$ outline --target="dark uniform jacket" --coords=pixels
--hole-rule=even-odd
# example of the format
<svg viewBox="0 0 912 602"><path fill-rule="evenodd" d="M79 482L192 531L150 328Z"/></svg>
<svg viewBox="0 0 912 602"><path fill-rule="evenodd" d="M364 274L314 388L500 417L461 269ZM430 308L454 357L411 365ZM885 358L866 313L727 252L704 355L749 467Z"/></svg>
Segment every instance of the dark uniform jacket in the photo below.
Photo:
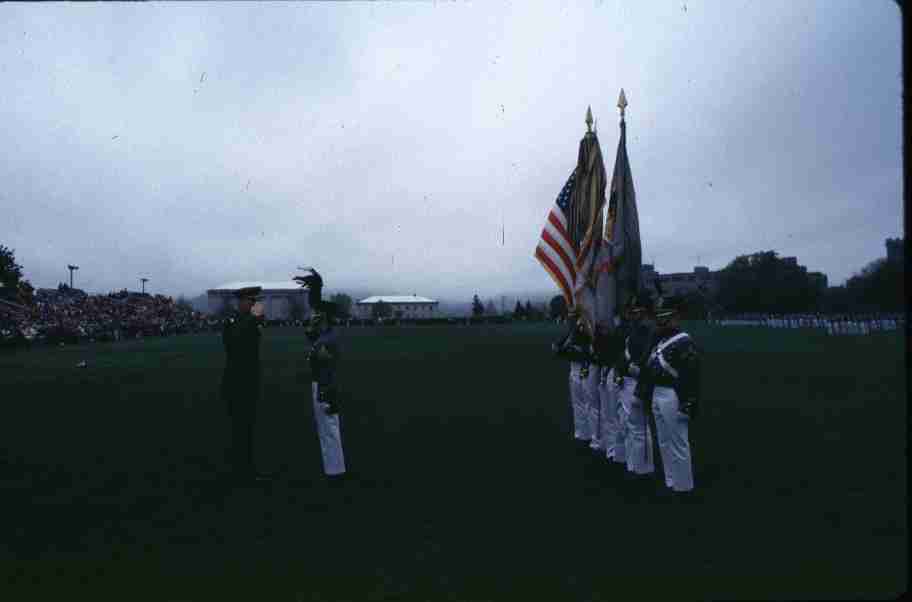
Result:
<svg viewBox="0 0 912 602"><path fill-rule="evenodd" d="M593 360L592 356L590 352L590 338L585 334L575 328L552 346L553 350L558 357L572 361L587 364Z"/></svg>
<svg viewBox="0 0 912 602"><path fill-rule="evenodd" d="M226 320L223 329L223 343L226 354L226 359L221 388L222 397L229 405L229 412L238 402L254 404L259 398L261 377L260 354L260 339L261 335L257 319L249 314L238 314Z"/></svg>
<svg viewBox="0 0 912 602"><path fill-rule="evenodd" d="M340 349L334 329L329 329L321 334L313 343L312 348L308 356L312 381L321 385L331 387L336 384L336 378L337 366L340 355ZM324 349L329 353L329 358L321 357L319 352Z"/></svg>
<svg viewBox="0 0 912 602"><path fill-rule="evenodd" d="M640 371L645 364L647 352L650 351L650 344L654 335L653 329L643 321L638 324L628 323L624 331L624 349L619 355L615 368L615 374L619 377L625 377L638 378L638 374L635 374L636 370L631 370L631 364L635 364Z"/></svg>
<svg viewBox="0 0 912 602"><path fill-rule="evenodd" d="M676 371L677 378L667 371L653 355L656 347L682 331L674 329L661 335L655 335L648 347L648 351L641 366L641 371L635 394L639 398L651 403L654 386L662 386L674 388L682 408L689 407L695 411L700 398L700 355L697 346L689 336L681 339L664 348L662 355L666 363Z"/></svg>

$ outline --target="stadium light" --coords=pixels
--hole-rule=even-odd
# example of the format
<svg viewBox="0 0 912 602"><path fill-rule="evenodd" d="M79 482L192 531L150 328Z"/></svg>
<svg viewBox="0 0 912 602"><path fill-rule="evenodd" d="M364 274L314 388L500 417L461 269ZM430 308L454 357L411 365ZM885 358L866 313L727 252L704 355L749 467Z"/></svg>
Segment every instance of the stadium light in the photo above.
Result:
<svg viewBox="0 0 912 602"><path fill-rule="evenodd" d="M73 273L74 271L79 269L79 266L73 265L69 265L67 266L70 272L70 287L72 290L73 286Z"/></svg>
<svg viewBox="0 0 912 602"><path fill-rule="evenodd" d="M145 283L150 279L142 277L140 278L142 289L142 293L145 294Z"/></svg>

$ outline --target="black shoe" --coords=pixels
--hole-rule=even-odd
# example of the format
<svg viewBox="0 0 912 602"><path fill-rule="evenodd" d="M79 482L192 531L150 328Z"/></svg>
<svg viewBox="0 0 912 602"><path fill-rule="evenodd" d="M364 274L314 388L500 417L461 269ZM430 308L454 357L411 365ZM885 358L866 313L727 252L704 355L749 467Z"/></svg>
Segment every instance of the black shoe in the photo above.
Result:
<svg viewBox="0 0 912 602"><path fill-rule="evenodd" d="M254 475L254 480L258 482L267 482L272 481L276 478L274 473L266 473L256 472Z"/></svg>
<svg viewBox="0 0 912 602"><path fill-rule="evenodd" d="M681 492L676 491L672 492L671 497L675 505L680 506L693 506L699 504L699 499L692 489L691 491Z"/></svg>
<svg viewBox="0 0 912 602"><path fill-rule="evenodd" d="M326 475L327 483L331 486L340 486L350 480L347 472L345 473L336 474L332 475Z"/></svg>

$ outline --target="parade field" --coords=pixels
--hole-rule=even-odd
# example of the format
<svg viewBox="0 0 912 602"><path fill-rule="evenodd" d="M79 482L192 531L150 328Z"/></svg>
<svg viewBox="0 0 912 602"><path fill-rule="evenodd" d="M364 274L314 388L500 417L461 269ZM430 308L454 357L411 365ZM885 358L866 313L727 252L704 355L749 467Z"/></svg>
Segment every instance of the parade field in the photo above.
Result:
<svg viewBox="0 0 912 602"><path fill-rule="evenodd" d="M224 356L219 335L209 334L116 343L33 349L0 356L0 467L1 599L323 600L593 600L650 599L674 592L674 599L890 598L908 589L906 359L902 332L831 338L819 331L685 325L705 352L703 412L691 427L698 499L688 506L633 491L617 466L576 449L571 441L566 362L552 358L549 346L564 330L553 324L341 328L342 437L352 479L336 489L324 483L311 406L304 330L271 328L262 333L263 391L256 433L257 468L277 474L274 481L235 487L227 477L228 419L218 393Z"/></svg>

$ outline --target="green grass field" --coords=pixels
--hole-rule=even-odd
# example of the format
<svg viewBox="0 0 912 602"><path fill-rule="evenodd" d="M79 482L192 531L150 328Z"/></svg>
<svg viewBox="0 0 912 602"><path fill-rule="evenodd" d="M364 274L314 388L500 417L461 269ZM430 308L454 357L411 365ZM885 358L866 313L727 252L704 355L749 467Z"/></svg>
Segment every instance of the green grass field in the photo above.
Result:
<svg viewBox="0 0 912 602"><path fill-rule="evenodd" d="M830 338L815 332L693 326L690 330L705 352L705 392L701 416L691 429L699 504L680 508L657 497L632 495L618 469L576 450L571 442L566 363L552 358L547 346L561 331L553 325L369 328L342 329L343 436L347 463L356 478L340 491L324 485L310 401L302 330L267 329L263 341L264 386L257 429L258 468L281 474L275 482L234 489L225 483L229 422L217 394L224 354L217 334L114 344L41 349L0 356L2 527L3 600L52 598L334 600L598 600L637 599L892 598L907 589L906 454L907 437L905 348L900 333Z"/></svg>

